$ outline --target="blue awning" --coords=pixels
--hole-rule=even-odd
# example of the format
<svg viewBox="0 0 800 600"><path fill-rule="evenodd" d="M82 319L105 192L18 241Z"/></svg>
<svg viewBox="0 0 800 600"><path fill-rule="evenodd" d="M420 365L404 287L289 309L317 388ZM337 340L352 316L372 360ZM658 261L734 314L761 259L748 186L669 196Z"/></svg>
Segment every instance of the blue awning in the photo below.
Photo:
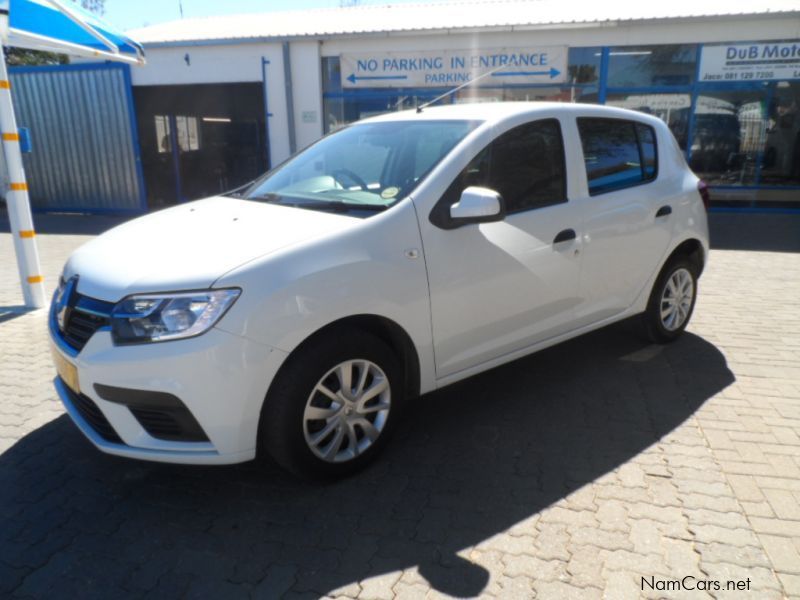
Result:
<svg viewBox="0 0 800 600"><path fill-rule="evenodd" d="M0 12L6 2L8 7L8 31L5 43L9 46L143 64L144 60L144 52L141 45L113 28L97 16L66 0L7 0L0 3Z"/></svg>

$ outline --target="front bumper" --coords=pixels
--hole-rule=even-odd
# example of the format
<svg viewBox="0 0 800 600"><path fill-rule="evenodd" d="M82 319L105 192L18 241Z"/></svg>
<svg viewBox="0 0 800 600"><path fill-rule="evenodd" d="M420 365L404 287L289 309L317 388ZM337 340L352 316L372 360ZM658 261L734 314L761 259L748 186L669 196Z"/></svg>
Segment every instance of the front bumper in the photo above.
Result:
<svg viewBox="0 0 800 600"><path fill-rule="evenodd" d="M228 464L246 461L255 457L261 408L269 385L286 356L284 352L214 328L200 336L183 340L128 346L115 346L107 329L98 329L78 354L66 347L51 318L50 334L54 344L53 351L77 367L80 393L70 389L60 377L56 378L55 387L70 417L89 440L100 450L117 456L164 462L192 464ZM103 399L104 386L170 395L180 400L204 433L203 441L184 441L152 436L129 406Z"/></svg>

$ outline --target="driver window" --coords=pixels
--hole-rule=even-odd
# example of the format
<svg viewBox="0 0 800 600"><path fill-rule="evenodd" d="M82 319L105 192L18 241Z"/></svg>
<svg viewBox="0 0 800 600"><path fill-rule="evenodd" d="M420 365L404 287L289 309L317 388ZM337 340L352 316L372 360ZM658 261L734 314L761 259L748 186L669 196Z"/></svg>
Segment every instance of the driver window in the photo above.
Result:
<svg viewBox="0 0 800 600"><path fill-rule="evenodd" d="M480 186L492 189L500 193L505 202L507 214L529 210L566 202L566 171L563 144L559 122L555 119L545 119L518 126L501 135L479 153L456 178L444 195L440 203L448 213L451 205L457 202L463 190L470 186Z"/></svg>

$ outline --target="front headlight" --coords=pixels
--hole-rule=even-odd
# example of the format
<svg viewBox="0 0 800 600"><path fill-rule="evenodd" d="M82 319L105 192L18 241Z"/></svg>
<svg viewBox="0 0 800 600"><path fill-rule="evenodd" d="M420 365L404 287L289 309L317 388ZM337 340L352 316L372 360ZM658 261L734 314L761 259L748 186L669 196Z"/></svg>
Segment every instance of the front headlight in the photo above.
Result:
<svg viewBox="0 0 800 600"><path fill-rule="evenodd" d="M112 335L115 343L123 344L165 341L196 336L208 330L219 320L240 294L239 289L225 289L204 291L161 294L146 294L129 296L116 305L111 315Z"/></svg>

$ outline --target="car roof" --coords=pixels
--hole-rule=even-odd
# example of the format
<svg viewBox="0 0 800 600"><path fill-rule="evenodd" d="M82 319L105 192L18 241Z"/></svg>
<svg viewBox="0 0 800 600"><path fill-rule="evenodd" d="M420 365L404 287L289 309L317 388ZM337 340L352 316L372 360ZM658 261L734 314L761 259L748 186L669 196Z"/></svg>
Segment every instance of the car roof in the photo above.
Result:
<svg viewBox="0 0 800 600"><path fill-rule="evenodd" d="M549 116L556 114L571 114L575 116L593 116L622 118L661 123L657 118L632 110L593 104L527 101L528 102L485 102L454 104L428 107L419 112L415 109L389 113L365 119L360 122L381 122L419 120L473 120L491 123L497 123L519 115L525 115L535 118L538 113Z"/></svg>

